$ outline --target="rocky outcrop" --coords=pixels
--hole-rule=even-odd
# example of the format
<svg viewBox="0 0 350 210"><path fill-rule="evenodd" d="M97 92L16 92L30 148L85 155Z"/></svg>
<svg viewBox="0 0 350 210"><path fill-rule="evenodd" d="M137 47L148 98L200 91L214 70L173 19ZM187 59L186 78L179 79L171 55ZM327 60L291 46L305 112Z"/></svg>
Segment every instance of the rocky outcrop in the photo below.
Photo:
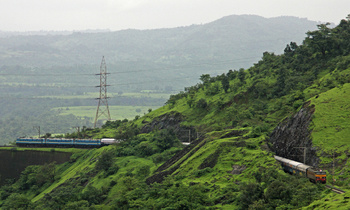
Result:
<svg viewBox="0 0 350 210"><path fill-rule="evenodd" d="M319 160L316 155L316 148L312 146L311 133L312 131L309 126L314 112L314 107L309 105L307 102L298 112L291 117L284 120L277 126L271 134L269 140L271 150L275 152L279 156L301 162L304 162L304 155L306 152L305 160L307 165L318 166Z"/></svg>
<svg viewBox="0 0 350 210"><path fill-rule="evenodd" d="M182 127L181 122L183 122L185 118L181 113L177 112L170 112L155 118L150 122L143 122L146 124L141 128L140 132L143 133L148 133L154 130L169 129L173 129L176 134L177 138L181 141L185 141L194 140L197 138L197 134L195 129L193 127L183 126Z"/></svg>
<svg viewBox="0 0 350 210"><path fill-rule="evenodd" d="M152 130L159 129L159 130L163 129L167 129L171 128L175 130L179 130L180 128L180 124L184 119L183 115L181 113L175 112L170 112L172 113L167 113L163 115L159 116L155 118L149 123L148 123L141 128L141 133L148 133L152 131Z"/></svg>
<svg viewBox="0 0 350 210"><path fill-rule="evenodd" d="M241 165L233 165L232 168L234 170L230 171L228 172L235 175L240 174L247 168L245 165L239 166Z"/></svg>

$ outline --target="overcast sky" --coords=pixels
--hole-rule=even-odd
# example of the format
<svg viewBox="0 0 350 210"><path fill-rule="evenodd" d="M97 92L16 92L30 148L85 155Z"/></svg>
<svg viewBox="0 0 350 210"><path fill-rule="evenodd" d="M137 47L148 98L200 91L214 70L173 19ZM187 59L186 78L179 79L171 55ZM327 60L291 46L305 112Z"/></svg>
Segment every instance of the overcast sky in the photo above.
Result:
<svg viewBox="0 0 350 210"><path fill-rule="evenodd" d="M252 14L266 17L289 16L295 16L317 21L338 23L350 13L350 0L0 0L0 30L4 31L8 31L67 30L104 29L117 30L133 28L134 29L144 29L165 28L207 23L228 15Z"/></svg>

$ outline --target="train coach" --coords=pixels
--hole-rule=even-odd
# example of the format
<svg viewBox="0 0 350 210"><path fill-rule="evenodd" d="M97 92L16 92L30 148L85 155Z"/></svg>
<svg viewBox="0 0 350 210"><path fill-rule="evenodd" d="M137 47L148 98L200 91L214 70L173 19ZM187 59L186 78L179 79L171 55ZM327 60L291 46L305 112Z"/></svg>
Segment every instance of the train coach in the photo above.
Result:
<svg viewBox="0 0 350 210"><path fill-rule="evenodd" d="M302 163L288 159L278 156L275 155L274 158L281 163L281 165L284 171L289 173L292 174L303 176L309 178L310 181L317 183L326 183L326 172L319 169L317 169L311 166L306 165Z"/></svg>
<svg viewBox="0 0 350 210"><path fill-rule="evenodd" d="M16 145L19 147L67 147L88 148L94 148L103 146L107 146L112 144L119 143L120 141L113 139L107 138L109 139L58 139L52 138L54 139L44 138L18 138L16 141Z"/></svg>

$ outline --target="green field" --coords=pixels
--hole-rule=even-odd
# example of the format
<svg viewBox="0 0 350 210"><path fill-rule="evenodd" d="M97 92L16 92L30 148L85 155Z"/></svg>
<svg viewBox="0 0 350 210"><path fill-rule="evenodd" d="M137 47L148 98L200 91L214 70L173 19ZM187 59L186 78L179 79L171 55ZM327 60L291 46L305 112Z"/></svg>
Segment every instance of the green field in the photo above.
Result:
<svg viewBox="0 0 350 210"><path fill-rule="evenodd" d="M143 116L145 114L143 113L148 113L149 108L150 109L154 110L160 107L158 106L109 106L110 113L112 120L133 119L137 115ZM58 110L60 113L60 115L67 115L71 114L76 116L79 117L88 117L94 119L96 115L97 107L98 106L74 106L70 107L59 107L52 109L54 110Z"/></svg>

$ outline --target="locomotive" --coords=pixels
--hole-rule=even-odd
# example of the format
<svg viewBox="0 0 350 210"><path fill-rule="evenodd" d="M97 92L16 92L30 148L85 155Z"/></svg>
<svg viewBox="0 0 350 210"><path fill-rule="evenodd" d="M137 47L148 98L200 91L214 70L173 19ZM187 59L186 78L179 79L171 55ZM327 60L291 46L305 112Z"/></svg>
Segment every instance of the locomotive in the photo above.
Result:
<svg viewBox="0 0 350 210"><path fill-rule="evenodd" d="M109 138L95 139L58 139L52 138L54 139L48 138L19 138L15 140L18 147L68 147L89 148L93 148L111 145L112 144L118 143L121 141L114 139Z"/></svg>
<svg viewBox="0 0 350 210"><path fill-rule="evenodd" d="M302 176L309 178L310 181L316 183L326 183L326 172L319 169L317 169L311 166L306 165L302 163L288 159L278 156L275 155L274 157L277 161L281 162L282 167L285 172Z"/></svg>

